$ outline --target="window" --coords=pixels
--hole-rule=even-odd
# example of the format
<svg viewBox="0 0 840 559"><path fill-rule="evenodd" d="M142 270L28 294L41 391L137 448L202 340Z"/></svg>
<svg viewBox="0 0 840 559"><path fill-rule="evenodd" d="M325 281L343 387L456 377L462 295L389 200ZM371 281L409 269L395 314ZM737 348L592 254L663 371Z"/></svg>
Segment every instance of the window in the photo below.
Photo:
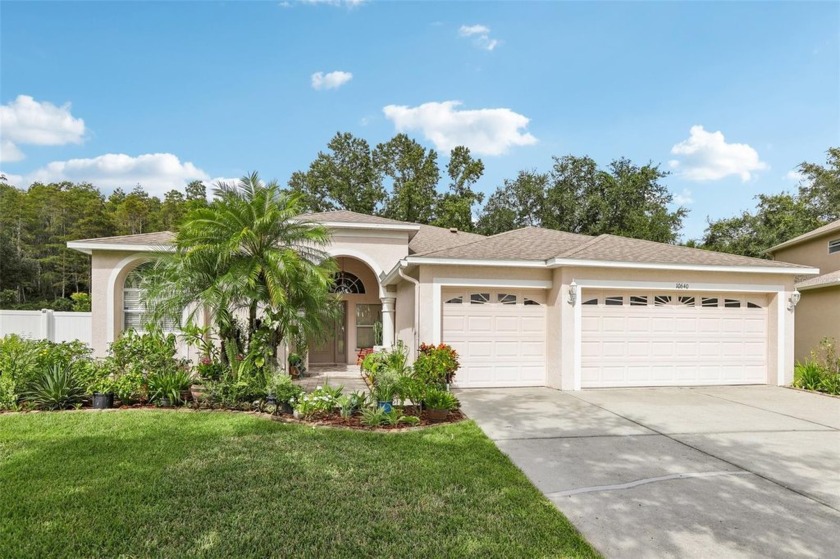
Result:
<svg viewBox="0 0 840 559"><path fill-rule="evenodd" d="M517 303L517 299L516 295L512 294L498 293L497 296L497 302L504 305L514 305Z"/></svg>
<svg viewBox="0 0 840 559"><path fill-rule="evenodd" d="M630 296L630 306L648 306L648 296Z"/></svg>
<svg viewBox="0 0 840 559"><path fill-rule="evenodd" d="M365 294L365 288L363 282L355 275L349 272L342 271L335 275L331 291L332 293L349 294Z"/></svg>
<svg viewBox="0 0 840 559"><path fill-rule="evenodd" d="M702 300L702 307L717 307L718 305L718 300L717 298L713 298L703 297Z"/></svg>
<svg viewBox="0 0 840 559"><path fill-rule="evenodd" d="M470 295L470 304L484 304L489 303L490 299L490 293L474 293Z"/></svg>
<svg viewBox="0 0 840 559"><path fill-rule="evenodd" d="M762 308L761 305L751 302L747 302L747 308Z"/></svg>
<svg viewBox="0 0 840 559"><path fill-rule="evenodd" d="M828 242L828 253L831 254L840 253L840 239L836 239Z"/></svg>
<svg viewBox="0 0 840 559"><path fill-rule="evenodd" d="M740 300L730 299L724 299L724 307L729 308L740 308L741 306L741 302Z"/></svg>
<svg viewBox="0 0 840 559"><path fill-rule="evenodd" d="M541 304L536 301L525 297L524 300L524 305L529 306L538 306Z"/></svg>
<svg viewBox="0 0 840 559"><path fill-rule="evenodd" d="M123 324L124 330L142 330L145 325L145 320L146 310L142 301L143 291L141 287L144 274L151 268L152 262L147 262L138 266L127 275L124 283L123 296ZM163 329L166 331L172 331L177 329L177 324L174 320L168 319L163 321Z"/></svg>
<svg viewBox="0 0 840 559"><path fill-rule="evenodd" d="M463 296L458 295L460 296L453 297L446 301L446 304L462 304L463 302Z"/></svg>
<svg viewBox="0 0 840 559"><path fill-rule="evenodd" d="M596 305L598 304L598 300L597 298L593 298L585 301L581 304L586 305Z"/></svg>
<svg viewBox="0 0 840 559"><path fill-rule="evenodd" d="M691 296L680 296L678 300L681 305L692 307L695 306L695 297Z"/></svg>
<svg viewBox="0 0 840 559"><path fill-rule="evenodd" d="M670 304L672 300L672 297L668 295L658 295L654 297L654 306L664 306Z"/></svg>
<svg viewBox="0 0 840 559"><path fill-rule="evenodd" d="M370 348L376 345L381 345L381 339L376 339L381 336L381 321L382 319L381 304L356 304L356 344L358 348ZM379 329L374 327L379 324Z"/></svg>
<svg viewBox="0 0 840 559"><path fill-rule="evenodd" d="M605 304L608 306L620 306L624 304L624 300L623 296L610 296L605 298Z"/></svg>

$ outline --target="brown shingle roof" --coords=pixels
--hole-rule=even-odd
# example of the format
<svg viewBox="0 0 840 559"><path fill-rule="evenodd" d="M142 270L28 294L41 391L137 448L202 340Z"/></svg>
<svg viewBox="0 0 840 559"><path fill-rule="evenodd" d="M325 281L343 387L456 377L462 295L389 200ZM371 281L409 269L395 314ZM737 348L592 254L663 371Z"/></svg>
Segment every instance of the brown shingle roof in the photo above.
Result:
<svg viewBox="0 0 840 559"><path fill-rule="evenodd" d="M480 238L469 243L449 248L445 248L420 254L418 256L433 258L474 259L481 260L529 260L544 261L593 239L593 237L558 231L533 227L528 227L502 233L489 237Z"/></svg>
<svg viewBox="0 0 840 559"><path fill-rule="evenodd" d="M477 260L519 260L544 261L556 258L563 259L636 263L717 266L746 266L791 268L804 266L775 261L717 252L700 249L610 235L602 235L595 237L533 227L529 227L503 233L458 246L422 253L416 256L428 258L464 259Z"/></svg>
<svg viewBox="0 0 840 559"><path fill-rule="evenodd" d="M72 243L81 243L111 245L124 245L128 246L135 245L170 245L174 239L175 233L168 231L145 233L139 234L116 236L76 240Z"/></svg>
<svg viewBox="0 0 840 559"><path fill-rule="evenodd" d="M410 241L409 246L409 253L413 254L453 247L469 243L486 238L482 235L459 231L452 231L449 229L426 225L421 225L419 230Z"/></svg>
<svg viewBox="0 0 840 559"><path fill-rule="evenodd" d="M416 226L419 224L403 221L344 210L336 210L332 211L300 214L299 219L318 222L351 223L382 225L411 225Z"/></svg>
<svg viewBox="0 0 840 559"><path fill-rule="evenodd" d="M796 284L796 289L803 290L814 289L836 285L840 285L840 270L839 270L811 278L800 282Z"/></svg>
<svg viewBox="0 0 840 559"><path fill-rule="evenodd" d="M795 245L807 240L836 231L840 232L840 220L836 220L806 233L767 249L766 253L772 253L780 249Z"/></svg>
<svg viewBox="0 0 840 559"><path fill-rule="evenodd" d="M673 264L723 266L795 267L808 267L788 263L718 252L657 242L610 235L600 235L596 240L578 249L557 256L561 258L659 264Z"/></svg>

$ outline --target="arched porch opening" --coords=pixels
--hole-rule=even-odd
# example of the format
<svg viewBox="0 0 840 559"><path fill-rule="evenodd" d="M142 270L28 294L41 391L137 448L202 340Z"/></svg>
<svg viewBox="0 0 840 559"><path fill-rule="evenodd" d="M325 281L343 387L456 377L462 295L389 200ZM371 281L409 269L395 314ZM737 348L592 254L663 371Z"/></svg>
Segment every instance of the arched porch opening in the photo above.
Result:
<svg viewBox="0 0 840 559"><path fill-rule="evenodd" d="M325 326L327 335L325 342L309 345L309 365L336 365L355 364L359 350L380 345L391 345L393 341L393 299L379 296L382 291L377 274L367 263L356 257L344 255L334 255L339 270L333 285L334 292L340 295L342 311L333 324ZM390 335L388 332L386 323L390 323Z"/></svg>

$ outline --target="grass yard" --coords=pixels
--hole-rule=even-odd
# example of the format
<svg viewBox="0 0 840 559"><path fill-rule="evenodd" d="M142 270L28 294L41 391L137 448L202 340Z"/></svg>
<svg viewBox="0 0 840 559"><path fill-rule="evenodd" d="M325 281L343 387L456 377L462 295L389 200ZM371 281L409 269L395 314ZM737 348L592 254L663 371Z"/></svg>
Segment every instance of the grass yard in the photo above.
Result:
<svg viewBox="0 0 840 559"><path fill-rule="evenodd" d="M598 554L471 421L406 433L372 433L280 424L242 413L135 410L97 413L73 412L0 415L0 557L361 557L592 557Z"/></svg>

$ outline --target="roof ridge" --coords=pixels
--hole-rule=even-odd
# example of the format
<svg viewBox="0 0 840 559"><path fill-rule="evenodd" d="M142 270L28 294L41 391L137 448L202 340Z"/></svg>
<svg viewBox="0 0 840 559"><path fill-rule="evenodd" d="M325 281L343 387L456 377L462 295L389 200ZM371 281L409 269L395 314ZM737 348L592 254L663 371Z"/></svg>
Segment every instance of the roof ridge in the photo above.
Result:
<svg viewBox="0 0 840 559"><path fill-rule="evenodd" d="M453 248L461 248L478 243L480 243L496 237L498 235L494 235L490 236L481 236L481 238L470 241L460 244L449 247L438 248L430 251L420 252L422 253L416 253L410 256L426 256L434 254L434 253L449 250Z"/></svg>
<svg viewBox="0 0 840 559"><path fill-rule="evenodd" d="M570 257L579 252L596 244L603 239L609 235L606 234L602 234L595 236L590 236L590 240L578 246L563 253L558 254L555 258L566 258ZM589 235L580 235L583 236L587 236Z"/></svg>

